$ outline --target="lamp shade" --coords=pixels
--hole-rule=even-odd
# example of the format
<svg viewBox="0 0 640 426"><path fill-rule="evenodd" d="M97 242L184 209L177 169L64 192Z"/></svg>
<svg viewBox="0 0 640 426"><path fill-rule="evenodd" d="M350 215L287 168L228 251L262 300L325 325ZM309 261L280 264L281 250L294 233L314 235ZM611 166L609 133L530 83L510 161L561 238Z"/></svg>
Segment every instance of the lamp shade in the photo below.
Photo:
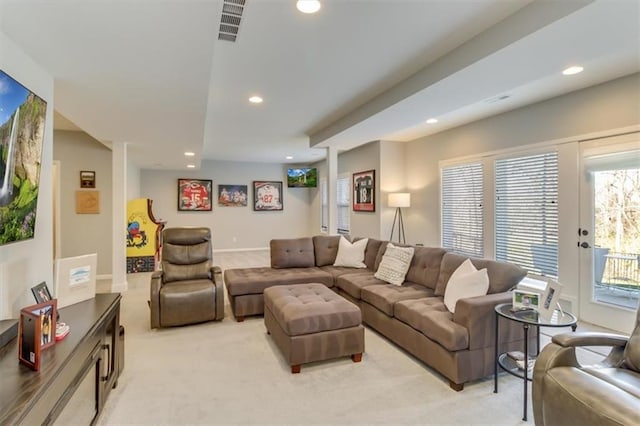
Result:
<svg viewBox="0 0 640 426"><path fill-rule="evenodd" d="M410 207L410 193L388 193L388 207Z"/></svg>

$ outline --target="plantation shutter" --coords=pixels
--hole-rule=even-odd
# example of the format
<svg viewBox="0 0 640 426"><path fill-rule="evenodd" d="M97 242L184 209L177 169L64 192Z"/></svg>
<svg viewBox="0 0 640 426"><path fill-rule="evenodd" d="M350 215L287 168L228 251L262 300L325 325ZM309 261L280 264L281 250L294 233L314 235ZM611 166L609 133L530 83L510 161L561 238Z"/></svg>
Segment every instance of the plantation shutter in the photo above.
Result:
<svg viewBox="0 0 640 426"><path fill-rule="evenodd" d="M499 160L495 162L495 181L496 199L495 214L496 256L497 260L515 263L533 273L554 277L558 276L558 157L556 152Z"/></svg>
<svg viewBox="0 0 640 426"><path fill-rule="evenodd" d="M350 230L350 176L343 177L338 177L337 182L337 230L339 234L349 234Z"/></svg>
<svg viewBox="0 0 640 426"><path fill-rule="evenodd" d="M442 246L462 255L476 257L483 257L483 170L481 162L443 168L441 182L442 206Z"/></svg>
<svg viewBox="0 0 640 426"><path fill-rule="evenodd" d="M323 178L320 183L321 189L321 231L327 232L328 228L328 206L327 183L327 179Z"/></svg>

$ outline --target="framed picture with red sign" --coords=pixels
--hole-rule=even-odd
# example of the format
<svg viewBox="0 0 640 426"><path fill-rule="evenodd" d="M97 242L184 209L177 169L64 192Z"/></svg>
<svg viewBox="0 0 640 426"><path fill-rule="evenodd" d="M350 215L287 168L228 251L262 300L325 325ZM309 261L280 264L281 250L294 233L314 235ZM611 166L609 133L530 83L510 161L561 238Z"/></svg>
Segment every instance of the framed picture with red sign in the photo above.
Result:
<svg viewBox="0 0 640 426"><path fill-rule="evenodd" d="M375 212L375 170L370 170L353 174L353 211L366 212Z"/></svg>
<svg viewBox="0 0 640 426"><path fill-rule="evenodd" d="M283 201L282 197L283 181L253 181L254 189L253 187L254 199L254 211L276 211L283 210Z"/></svg>
<svg viewBox="0 0 640 426"><path fill-rule="evenodd" d="M178 179L178 211L212 211L212 180L190 179Z"/></svg>

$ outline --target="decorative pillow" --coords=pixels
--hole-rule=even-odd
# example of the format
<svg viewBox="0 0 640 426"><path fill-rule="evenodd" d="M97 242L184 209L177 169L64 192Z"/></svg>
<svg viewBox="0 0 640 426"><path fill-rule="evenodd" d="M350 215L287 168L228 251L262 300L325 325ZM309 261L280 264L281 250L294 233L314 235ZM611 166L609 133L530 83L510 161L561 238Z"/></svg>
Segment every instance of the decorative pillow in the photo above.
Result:
<svg viewBox="0 0 640 426"><path fill-rule="evenodd" d="M444 301L445 305L450 312L454 314L458 299L486 295L489 288L489 279L486 267L478 271L468 258L453 272L446 286L444 297Z"/></svg>
<svg viewBox="0 0 640 426"><path fill-rule="evenodd" d="M353 243L349 242L344 236L341 236L335 261L333 265L336 266L340 266L356 268L366 268L364 261L365 250L367 245L368 240L367 238L359 240Z"/></svg>
<svg viewBox="0 0 640 426"><path fill-rule="evenodd" d="M395 247L392 243L388 243L385 252L374 276L379 279L395 285L402 285L414 254L414 247Z"/></svg>

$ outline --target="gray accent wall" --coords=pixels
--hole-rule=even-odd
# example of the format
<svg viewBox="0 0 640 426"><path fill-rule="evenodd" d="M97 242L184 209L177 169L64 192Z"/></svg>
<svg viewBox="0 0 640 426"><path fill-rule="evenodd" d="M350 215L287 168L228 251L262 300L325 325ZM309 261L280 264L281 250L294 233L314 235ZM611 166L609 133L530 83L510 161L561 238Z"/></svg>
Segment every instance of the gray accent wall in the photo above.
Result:
<svg viewBox="0 0 640 426"><path fill-rule="evenodd" d="M153 213L156 219L167 221L166 227L193 226L211 227L214 250L265 248L269 246L269 241L274 238L294 238L307 236L310 228L309 206L313 189L305 188L286 188L286 164L213 161L203 161L200 170L188 171L174 171L142 170L140 180L140 196L153 200ZM177 180L180 178L209 179L213 181L214 197L212 211L186 212L177 210ZM282 181L283 185L283 211L253 211L253 184L254 180ZM248 207L222 207L217 204L218 184L235 185L248 185Z"/></svg>
<svg viewBox="0 0 640 426"><path fill-rule="evenodd" d="M97 275L109 275L112 271L112 222L112 154L110 149L87 134L80 131L54 131L54 146L53 153L54 159L60 161L60 188L61 250L60 257L69 257L93 253L98 253L97 268ZM96 186L95 190L99 192L100 202L100 212L96 214L82 214L76 213L75 197L77 192L87 190L80 188L80 170L96 171Z"/></svg>

